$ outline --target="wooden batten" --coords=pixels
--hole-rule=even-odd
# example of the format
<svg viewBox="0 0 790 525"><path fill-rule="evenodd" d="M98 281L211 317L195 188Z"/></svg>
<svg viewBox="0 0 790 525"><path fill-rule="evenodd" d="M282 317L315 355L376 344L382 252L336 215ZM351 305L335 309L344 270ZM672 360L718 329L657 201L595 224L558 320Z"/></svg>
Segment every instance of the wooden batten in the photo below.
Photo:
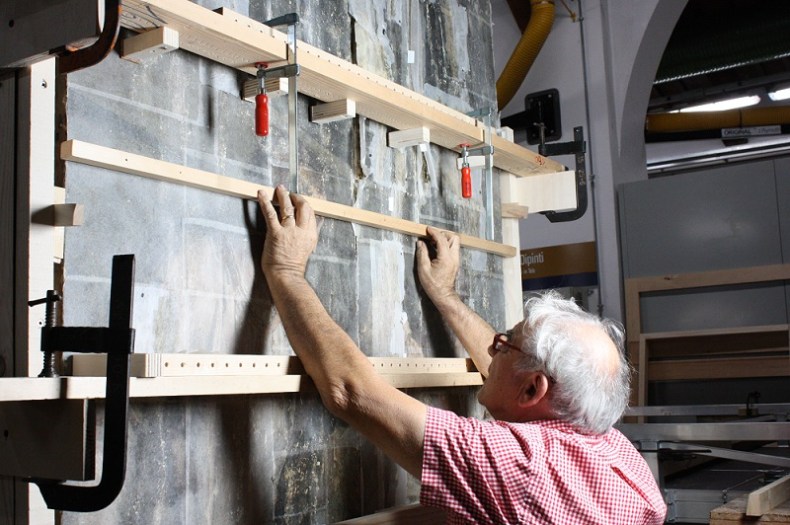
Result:
<svg viewBox="0 0 790 525"><path fill-rule="evenodd" d="M170 52L179 48L179 33L175 30L167 26L162 26L133 36L122 41L120 57L137 62L164 54Z"/></svg>
<svg viewBox="0 0 790 525"><path fill-rule="evenodd" d="M168 377L225 376L280 376L305 374L304 368L296 356L273 356L229 354L136 353L130 356L130 376L142 378ZM411 374L445 374L475 372L475 367L468 358L419 358L369 357L371 364L380 374L388 375ZM76 354L71 357L73 375L77 377L103 377L106 372L106 354Z"/></svg>
<svg viewBox="0 0 790 525"><path fill-rule="evenodd" d="M786 500L769 510L760 515L760 517L752 516L746 514L747 503L748 496L744 495L730 500L726 504L711 510L709 525L786 525L790 524L790 499Z"/></svg>
<svg viewBox="0 0 790 525"><path fill-rule="evenodd" d="M61 156L63 160L71 161L168 182L175 183L227 195L248 199L256 199L258 190L263 190L272 195L273 188L204 171L76 140L69 140L61 144ZM304 196L318 215L410 235L421 237L427 235L426 226L418 223L312 197ZM461 244L466 247L480 250L506 257L513 257L518 253L514 247L459 233Z"/></svg>
<svg viewBox="0 0 790 525"><path fill-rule="evenodd" d="M515 203L501 203L501 214L503 218L514 219L522 219L528 217L529 213L529 207Z"/></svg>
<svg viewBox="0 0 790 525"><path fill-rule="evenodd" d="M292 356L270 356L195 354L132 354L130 373L138 376L130 378L129 394L131 398L233 395L259 395L313 391L314 387L309 377L304 374L298 359ZM64 399L88 399L103 398L105 394L105 356L74 355L72 365L79 373L88 375L53 378L4 378L0 383L0 402ZM371 357L371 364L385 381L397 389L481 386L483 379L468 358L407 358Z"/></svg>
<svg viewBox="0 0 790 525"><path fill-rule="evenodd" d="M284 77L264 79L264 84L266 93L270 98L289 94L288 93L288 78ZM260 91L259 86L259 82L257 78L247 80L243 83L241 96L245 100L253 102Z"/></svg>
<svg viewBox="0 0 790 525"><path fill-rule="evenodd" d="M388 135L388 146L392 148L401 148L430 143L430 130L425 127L389 132Z"/></svg>
<svg viewBox="0 0 790 525"><path fill-rule="evenodd" d="M762 516L785 502L790 503L790 474L752 492L747 496L747 500L745 512L747 516Z"/></svg>
<svg viewBox="0 0 790 525"><path fill-rule="evenodd" d="M574 170L555 173L538 175L531 177L514 177L502 180L500 187L500 194L503 217L518 218L525 217L527 213L537 213L545 211L562 211L576 208L577 204L575 174Z"/></svg>
<svg viewBox="0 0 790 525"><path fill-rule="evenodd" d="M346 99L314 105L310 109L310 120L314 123L321 124L350 119L356 117L356 104L354 100Z"/></svg>
<svg viewBox="0 0 790 525"><path fill-rule="evenodd" d="M84 222L84 206L76 203L53 204L53 226L62 227L81 226Z"/></svg>
<svg viewBox="0 0 790 525"><path fill-rule="evenodd" d="M308 44L299 41L297 45L300 70L299 88L301 92L320 101L355 100L357 113L397 130L405 130L423 127L430 129L432 143L451 149L462 143L477 144L484 141L485 125L464 114ZM181 48L254 75L258 62L279 63L287 59L287 36L261 23L224 8L214 12L186 0L122 0L121 25L133 30L142 31L166 25L179 32ZM520 176L527 176L566 170L561 164L499 137L493 137L495 166Z"/></svg>

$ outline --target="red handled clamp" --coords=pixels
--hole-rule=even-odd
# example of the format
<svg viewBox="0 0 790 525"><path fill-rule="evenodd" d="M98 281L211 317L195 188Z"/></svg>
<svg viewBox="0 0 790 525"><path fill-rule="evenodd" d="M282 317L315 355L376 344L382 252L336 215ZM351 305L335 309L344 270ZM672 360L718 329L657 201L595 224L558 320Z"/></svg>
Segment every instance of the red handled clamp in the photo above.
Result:
<svg viewBox="0 0 790 525"><path fill-rule="evenodd" d="M264 72L267 66L265 63L255 63L258 69L257 76L259 83L259 93L255 98L255 129L256 135L264 137L269 135L269 100L265 90L265 85Z"/></svg>
<svg viewBox="0 0 790 525"><path fill-rule="evenodd" d="M472 197L472 192L471 169L468 160L468 151L469 145L467 144L458 145L462 148L462 151L461 184L462 196L467 199Z"/></svg>

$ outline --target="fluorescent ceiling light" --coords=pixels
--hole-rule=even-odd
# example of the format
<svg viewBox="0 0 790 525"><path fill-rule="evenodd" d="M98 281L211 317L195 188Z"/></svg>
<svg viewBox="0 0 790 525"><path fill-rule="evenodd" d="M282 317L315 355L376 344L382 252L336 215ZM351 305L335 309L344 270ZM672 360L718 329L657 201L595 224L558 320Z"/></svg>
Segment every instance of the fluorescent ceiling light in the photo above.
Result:
<svg viewBox="0 0 790 525"><path fill-rule="evenodd" d="M739 97L696 106L693 106L681 109L680 112L701 112L722 111L741 108L751 106L759 103L760 99L759 95L753 95L751 96Z"/></svg>
<svg viewBox="0 0 790 525"><path fill-rule="evenodd" d="M780 89L776 91L768 93L769 98L773 101L779 101L784 100L790 98L790 88L783 88L785 89Z"/></svg>

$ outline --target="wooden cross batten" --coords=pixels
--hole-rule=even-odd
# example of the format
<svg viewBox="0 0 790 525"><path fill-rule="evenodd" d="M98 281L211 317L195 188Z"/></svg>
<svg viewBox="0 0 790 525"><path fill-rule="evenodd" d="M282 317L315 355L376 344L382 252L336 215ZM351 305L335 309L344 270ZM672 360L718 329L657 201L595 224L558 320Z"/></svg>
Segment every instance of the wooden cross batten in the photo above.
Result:
<svg viewBox="0 0 790 525"><path fill-rule="evenodd" d="M262 189L272 194L273 188L266 186L135 154L76 140L69 140L61 144L61 156L63 160L71 161L162 181L181 184L226 195L248 199L257 199L257 191ZM308 196L304 197L318 215L415 236L426 236L426 226L415 222ZM459 233L461 245L506 257L513 257L518 253L515 247Z"/></svg>
<svg viewBox="0 0 790 525"><path fill-rule="evenodd" d="M355 102L356 113L400 131L422 128L429 129L431 142L449 149L457 150L459 144L477 144L489 140L494 148L494 166L519 176L526 176L566 171L563 165L495 135L486 138L487 126L475 119L320 49L299 41L300 92L323 102L346 100ZM287 35L270 27L225 8L212 11L186 0L122 0L121 25L140 33L167 26L178 33L180 48L253 75L259 62L280 63L287 59Z"/></svg>

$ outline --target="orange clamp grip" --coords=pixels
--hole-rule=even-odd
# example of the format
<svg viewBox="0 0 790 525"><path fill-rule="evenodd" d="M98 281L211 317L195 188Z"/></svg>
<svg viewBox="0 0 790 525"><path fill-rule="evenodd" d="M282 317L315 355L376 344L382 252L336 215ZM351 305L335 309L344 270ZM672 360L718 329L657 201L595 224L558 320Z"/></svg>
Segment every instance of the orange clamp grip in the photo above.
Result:
<svg viewBox="0 0 790 525"><path fill-rule="evenodd" d="M256 135L264 137L269 134L269 118L268 97L265 93L261 93L255 96L255 129Z"/></svg>
<svg viewBox="0 0 790 525"><path fill-rule="evenodd" d="M468 165L461 168L461 180L462 196L467 199L472 197L472 191L471 170Z"/></svg>

